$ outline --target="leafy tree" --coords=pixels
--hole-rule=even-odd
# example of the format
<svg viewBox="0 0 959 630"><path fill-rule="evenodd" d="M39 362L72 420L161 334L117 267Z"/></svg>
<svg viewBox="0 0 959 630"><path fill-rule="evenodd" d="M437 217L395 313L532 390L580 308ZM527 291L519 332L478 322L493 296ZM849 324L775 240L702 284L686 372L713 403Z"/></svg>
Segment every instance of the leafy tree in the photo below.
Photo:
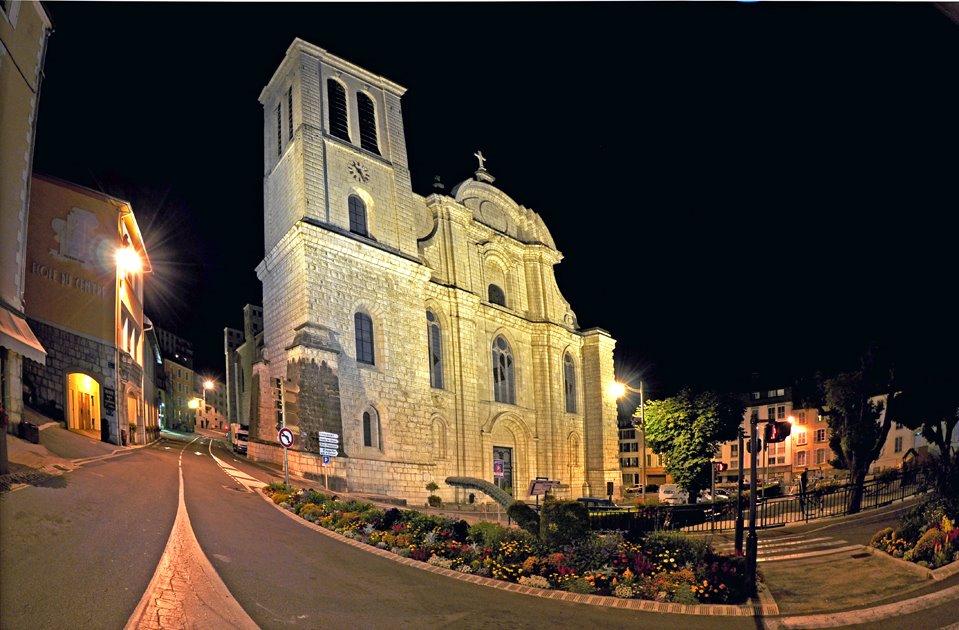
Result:
<svg viewBox="0 0 959 630"><path fill-rule="evenodd" d="M911 429L920 431L922 436L939 451L933 461L934 485L941 496L959 497L959 455L953 445L953 439L959 420L959 390L955 385L959 376L951 364L947 366L926 365L908 376L897 399L897 405L893 419Z"/></svg>
<svg viewBox="0 0 959 630"><path fill-rule="evenodd" d="M894 382L894 372L889 364L879 356L875 347L871 347L861 358L859 370L841 373L822 382L822 401L821 410L831 431L830 445L837 458L830 463L836 468L849 471L851 488L847 512L851 514L860 511L865 478L872 463L878 458L887 438L892 420L898 414L898 396Z"/></svg>
<svg viewBox="0 0 959 630"><path fill-rule="evenodd" d="M739 400L708 391L696 394L690 389L684 389L675 396L661 400L645 402L645 432L647 444L657 453L664 455L666 472L689 493L690 501L695 502L701 490L709 486L711 462L721 443L737 438L745 407Z"/></svg>

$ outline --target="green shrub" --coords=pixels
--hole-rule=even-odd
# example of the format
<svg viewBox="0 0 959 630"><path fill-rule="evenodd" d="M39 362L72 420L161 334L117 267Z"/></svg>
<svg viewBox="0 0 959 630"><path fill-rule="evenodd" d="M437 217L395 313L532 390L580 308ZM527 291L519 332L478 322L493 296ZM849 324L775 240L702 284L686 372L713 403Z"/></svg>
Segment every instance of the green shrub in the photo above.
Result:
<svg viewBox="0 0 959 630"><path fill-rule="evenodd" d="M590 532L589 513L587 508L582 502L571 500L547 500L542 505L542 517L539 533L542 540L547 547L555 549L565 545L570 545L578 541L588 538Z"/></svg>
<svg viewBox="0 0 959 630"><path fill-rule="evenodd" d="M322 506L311 503L307 503L300 508L299 515L303 518L312 522L323 516L325 512Z"/></svg>
<svg viewBox="0 0 959 630"><path fill-rule="evenodd" d="M592 584L583 578L576 578L564 582L562 585L562 590L578 594L592 594L595 590Z"/></svg>
<svg viewBox="0 0 959 630"><path fill-rule="evenodd" d="M482 521L469 526L469 538L478 545L491 548L495 548L504 539L507 529L497 523Z"/></svg>
<svg viewBox="0 0 959 630"><path fill-rule="evenodd" d="M436 495L428 495L428 502L429 506L436 508L440 507L442 505L442 501L440 497Z"/></svg>
<svg viewBox="0 0 959 630"><path fill-rule="evenodd" d="M517 501L511 504L507 510L507 515L523 529L536 535L539 535L540 525L540 517L533 508L525 503Z"/></svg>
<svg viewBox="0 0 959 630"><path fill-rule="evenodd" d="M695 566L705 561L711 550L710 546L704 539L692 538L681 532L663 531L647 534L643 543L644 552L653 564L661 567L666 570L681 568L687 565Z"/></svg>
<svg viewBox="0 0 959 630"><path fill-rule="evenodd" d="M272 494L272 499L275 504L279 504L281 503L288 502L293 495L285 492L278 491Z"/></svg>
<svg viewBox="0 0 959 630"><path fill-rule="evenodd" d="M699 599L693 591L691 586L687 584L681 584L677 586L669 600L675 603L691 605L691 604L699 604Z"/></svg>
<svg viewBox="0 0 959 630"><path fill-rule="evenodd" d="M870 541L870 546L878 548L882 548L882 541L888 537L895 531L891 527L887 527L876 532L872 537Z"/></svg>
<svg viewBox="0 0 959 630"><path fill-rule="evenodd" d="M946 539L945 535L939 528L932 528L922 535L912 551L912 560L917 563L921 561L929 561L933 559L936 553L936 546L945 544Z"/></svg>
<svg viewBox="0 0 959 630"><path fill-rule="evenodd" d="M577 572L582 573L593 571L610 564L619 551L619 547L623 540L621 534L611 534L605 535L593 534L577 541L568 547L568 562Z"/></svg>

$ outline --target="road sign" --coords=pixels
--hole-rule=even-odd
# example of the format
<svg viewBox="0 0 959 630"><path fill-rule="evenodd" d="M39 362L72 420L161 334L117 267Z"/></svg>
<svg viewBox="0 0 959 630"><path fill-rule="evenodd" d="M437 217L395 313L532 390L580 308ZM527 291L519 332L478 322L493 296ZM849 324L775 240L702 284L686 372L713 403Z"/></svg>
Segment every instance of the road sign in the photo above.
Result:
<svg viewBox="0 0 959 630"><path fill-rule="evenodd" d="M330 463L331 459L331 457L329 456L323 456L322 458L322 462L324 466L328 465Z"/></svg>
<svg viewBox="0 0 959 630"><path fill-rule="evenodd" d="M338 451L334 449L326 448L322 447L319 448L319 452L321 455L333 457L338 456Z"/></svg>
<svg viewBox="0 0 959 630"><path fill-rule="evenodd" d="M504 460L500 459L493 459L493 470L494 478L505 478L504 465Z"/></svg>
<svg viewBox="0 0 959 630"><path fill-rule="evenodd" d="M278 433L278 440L284 448L288 448L293 445L294 437L292 432L290 429L283 427Z"/></svg>

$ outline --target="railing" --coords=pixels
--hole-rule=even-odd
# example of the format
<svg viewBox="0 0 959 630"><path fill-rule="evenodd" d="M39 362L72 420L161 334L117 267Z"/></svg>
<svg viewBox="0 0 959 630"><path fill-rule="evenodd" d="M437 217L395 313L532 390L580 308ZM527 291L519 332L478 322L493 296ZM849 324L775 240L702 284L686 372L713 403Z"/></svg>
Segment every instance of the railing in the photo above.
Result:
<svg viewBox="0 0 959 630"><path fill-rule="evenodd" d="M735 529L736 499L730 501L674 506L652 506L590 513L591 528L595 531L619 531L631 533L664 530L707 531L723 531ZM803 495L794 494L771 497L757 496L757 528L777 527L792 523L845 514L853 488L850 484L813 489ZM921 471L911 471L892 478L878 478L864 482L861 506L862 511L884 506L922 491L926 487ZM749 526L747 498L743 496L743 514L745 526Z"/></svg>

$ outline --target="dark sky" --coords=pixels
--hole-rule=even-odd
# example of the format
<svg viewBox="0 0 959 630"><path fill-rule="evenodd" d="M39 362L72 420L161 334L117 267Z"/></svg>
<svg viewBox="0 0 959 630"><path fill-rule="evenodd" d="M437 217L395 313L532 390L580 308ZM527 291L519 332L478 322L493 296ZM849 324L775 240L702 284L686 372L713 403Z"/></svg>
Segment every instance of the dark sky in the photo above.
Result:
<svg viewBox="0 0 959 630"><path fill-rule="evenodd" d="M241 326L243 304L262 302L254 268L263 256L262 179L262 109L256 98L297 36L408 88L402 100L414 191L427 196L435 174L449 187L472 175L480 148L499 188L543 217L565 259L556 268L558 283L584 328L600 326L616 337L619 375L644 376L653 395L668 394L685 385L743 391L753 371L786 375L842 367L872 338L920 356L956 350L956 221L959 162L959 26L933 5L922 3L425 3L419 4L103 3L49 2L54 21L39 109L35 169L131 200L155 267L147 285L146 311L157 324L194 341L199 370L223 374L222 328Z"/></svg>

